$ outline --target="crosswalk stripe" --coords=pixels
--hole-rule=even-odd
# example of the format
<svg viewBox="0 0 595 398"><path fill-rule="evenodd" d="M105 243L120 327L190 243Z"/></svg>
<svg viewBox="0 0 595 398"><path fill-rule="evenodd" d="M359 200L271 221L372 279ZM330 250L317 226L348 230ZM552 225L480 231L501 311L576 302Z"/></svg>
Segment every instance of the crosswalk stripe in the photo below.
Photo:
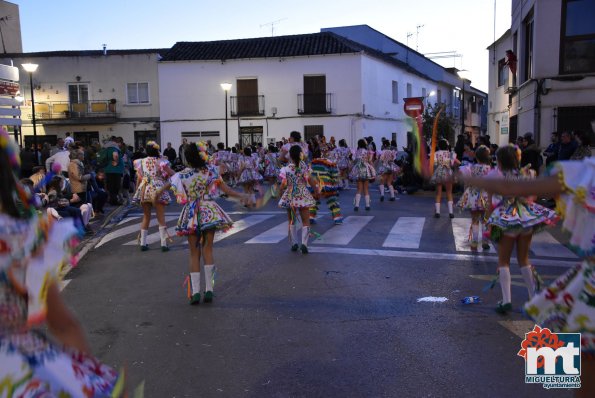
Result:
<svg viewBox="0 0 595 398"><path fill-rule="evenodd" d="M288 239L288 222L286 221L260 234L245 242L245 243L250 244L272 244L281 242L283 240Z"/></svg>
<svg viewBox="0 0 595 398"><path fill-rule="evenodd" d="M143 216L127 216L116 225L119 226L123 224L127 223L133 220L139 219Z"/></svg>
<svg viewBox="0 0 595 398"><path fill-rule="evenodd" d="M472 220L469 218L453 218L451 222L455 243L456 251L470 252L471 250L469 239L469 231L471 224ZM492 244L488 253L496 254L496 252ZM481 236L480 238L480 244L481 242Z"/></svg>
<svg viewBox="0 0 595 398"><path fill-rule="evenodd" d="M574 253L560 243L547 231L542 232L534 235L531 244L531 251L537 256L576 259L577 257Z"/></svg>
<svg viewBox="0 0 595 398"><path fill-rule="evenodd" d="M373 219L373 216L350 216L344 219L343 224L332 228L322 235L320 240L312 242L315 244L347 245L360 231L363 228Z"/></svg>
<svg viewBox="0 0 595 398"><path fill-rule="evenodd" d="M514 334L523 339L526 337L525 334L533 330L536 322L524 320L519 320L515 321L511 320L509 321L498 321L499 324L507 329Z"/></svg>
<svg viewBox="0 0 595 398"><path fill-rule="evenodd" d="M156 233L149 234L147 237L147 245L153 244L157 242L160 242L160 232L154 232ZM176 226L172 226L167 229L167 232L169 236L175 236L175 230ZM134 245L138 245L138 241L139 240L135 239L123 244L129 246Z"/></svg>
<svg viewBox="0 0 595 398"><path fill-rule="evenodd" d="M400 217L392 228L382 246L385 247L415 249L419 248L424 225L425 221L425 217Z"/></svg>
<svg viewBox="0 0 595 398"><path fill-rule="evenodd" d="M260 223L275 216L272 214L260 214L258 215L252 215L242 219L234 222L233 227L229 230L225 232L219 230L215 235L214 242L217 242L250 227Z"/></svg>
<svg viewBox="0 0 595 398"><path fill-rule="evenodd" d="M133 233L140 233L140 228L139 224L135 223L134 225L130 225L116 230L105 235L95 247L96 248L100 247L105 244L113 240L126 235ZM171 216L166 216L164 220L167 222L178 218L177 217ZM153 218L150 223L150 227L157 225L157 220ZM136 244L136 238L133 242Z"/></svg>

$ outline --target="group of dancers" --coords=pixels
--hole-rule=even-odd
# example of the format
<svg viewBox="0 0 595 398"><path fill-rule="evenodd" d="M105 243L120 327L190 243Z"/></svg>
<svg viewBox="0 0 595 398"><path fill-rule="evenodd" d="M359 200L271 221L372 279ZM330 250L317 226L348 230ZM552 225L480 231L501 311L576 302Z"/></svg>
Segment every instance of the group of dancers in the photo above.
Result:
<svg viewBox="0 0 595 398"><path fill-rule="evenodd" d="M510 255L515 244L522 275L528 288L530 300L525 306L526 312L540 324L556 332L582 332L583 375L594 374L595 341L595 161L591 159L563 162L555 165L547 177L538 179L520 167L518 147L507 146L497 150L497 167L491 167L483 155L485 149L480 146L476 152L479 163L470 166L458 175L467 186L458 206L472 213L472 243L478 244L482 223L491 240L498 242L498 269L503 298L496 308L499 313L511 311ZM67 220L52 220L36 210L32 196L17 180L19 168L18 150L6 131L0 131L0 304L6 310L0 311L0 360L4 387L8 387L14 396L36 396L46 394L61 396L120 396L123 392L124 374L102 364L92 357L82 330L60 297L58 285L60 267L70 259L71 239L77 230ZM203 303L213 301L214 267L213 244L215 231L232 227L233 221L217 203L222 194L238 200L246 206L262 206L266 198L248 190L241 192L231 189L222 176L230 171L207 153L206 145L194 142L185 149L186 169L175 173L160 155L158 143L147 144L149 157L134 162L140 180L134 197L143 208L140 239L140 250L148 250L147 231L153 207L156 211L160 229L162 250L168 251L167 232L163 217L165 205L171 200L167 191L171 190L183 206L176 228L177 234L187 237L190 248L188 287L190 304L198 304L201 299L199 284L203 276L205 284ZM370 181L378 175L390 186L390 176L395 174L392 156L374 153L361 140L349 159L351 165L348 171L338 169L339 158L329 162L328 169L319 168L325 175L315 174L316 163L309 164L307 148L297 132L276 156L281 165L273 183L278 185L279 206L288 210L290 250L306 253L310 227L310 211L327 187L347 176L357 182L358 189L354 203L356 212L363 194L367 209L370 205L368 188ZM535 203L530 195L560 195L557 213L565 218L563 227L571 232L570 245L583 260L540 293L528 255L532 235L556 221L556 213ZM455 158L436 154L435 182L447 186L452 183ZM595 393L594 378L584 377L581 392L589 396ZM36 326L45 322L59 344L52 343ZM240 180L247 164L240 161Z"/></svg>

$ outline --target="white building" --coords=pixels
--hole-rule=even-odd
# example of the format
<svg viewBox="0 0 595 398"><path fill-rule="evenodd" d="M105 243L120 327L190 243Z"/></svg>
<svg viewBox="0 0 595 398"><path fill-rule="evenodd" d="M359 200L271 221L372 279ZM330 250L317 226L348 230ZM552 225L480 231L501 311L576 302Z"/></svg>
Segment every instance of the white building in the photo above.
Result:
<svg viewBox="0 0 595 398"><path fill-rule="evenodd" d="M334 136L337 141L344 138L349 145L355 145L359 138L373 136L378 143L382 137L397 140L400 147L406 145L406 134L410 127L403 110L403 97L426 97L437 90L437 81L385 53L330 32L312 34L209 42L178 42L159 63L159 87L162 143L171 142L176 147L183 137L209 139L214 143L225 142L226 131L225 94L220 85L225 82L231 83L228 101L228 145L278 141L294 130L304 133L306 138L316 135Z"/></svg>
<svg viewBox="0 0 595 398"><path fill-rule="evenodd" d="M58 137L64 137L66 132L70 132L74 139L86 144L103 141L111 136L120 136L129 145L143 145L148 139L159 139L159 105L157 65L161 53L168 51L158 49L116 50L98 50L0 54L0 63L20 67L24 63L33 63L39 66L32 76L38 146L44 142L54 143ZM22 131L24 144L30 146L33 142L33 126L31 102L31 80L28 73L21 69L20 78L21 95L25 98L22 107Z"/></svg>
<svg viewBox="0 0 595 398"><path fill-rule="evenodd" d="M595 0L512 0L512 22L510 30L488 48L490 52L489 123L489 132L494 142L503 143L516 140L517 136L531 131L541 146L547 145L551 132L582 130L589 131L595 114ZM511 50L518 61L514 75L506 63L505 50Z"/></svg>

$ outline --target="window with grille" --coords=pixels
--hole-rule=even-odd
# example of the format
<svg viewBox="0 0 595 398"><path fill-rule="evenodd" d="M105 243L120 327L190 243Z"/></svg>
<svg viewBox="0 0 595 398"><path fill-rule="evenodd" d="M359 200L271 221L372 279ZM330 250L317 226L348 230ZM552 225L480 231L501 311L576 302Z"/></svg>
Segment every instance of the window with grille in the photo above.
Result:
<svg viewBox="0 0 595 398"><path fill-rule="evenodd" d="M595 72L595 1L591 0L563 0L562 11L560 50L560 73L588 73Z"/></svg>
<svg viewBox="0 0 595 398"><path fill-rule="evenodd" d="M498 87L504 86L507 85L508 79L508 73L509 69L506 63L505 59L502 59L498 61Z"/></svg>
<svg viewBox="0 0 595 398"><path fill-rule="evenodd" d="M138 82L136 83L127 83L127 104L150 104L149 91L149 82Z"/></svg>

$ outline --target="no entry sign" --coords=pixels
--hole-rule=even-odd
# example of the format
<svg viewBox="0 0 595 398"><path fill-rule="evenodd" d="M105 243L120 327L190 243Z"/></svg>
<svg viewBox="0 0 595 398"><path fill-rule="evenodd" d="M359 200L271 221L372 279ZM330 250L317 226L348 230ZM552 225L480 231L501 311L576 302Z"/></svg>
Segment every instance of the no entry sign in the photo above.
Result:
<svg viewBox="0 0 595 398"><path fill-rule="evenodd" d="M404 113L411 117L414 118L423 114L424 108L423 102L422 98L418 97L414 97L410 98L404 98Z"/></svg>

